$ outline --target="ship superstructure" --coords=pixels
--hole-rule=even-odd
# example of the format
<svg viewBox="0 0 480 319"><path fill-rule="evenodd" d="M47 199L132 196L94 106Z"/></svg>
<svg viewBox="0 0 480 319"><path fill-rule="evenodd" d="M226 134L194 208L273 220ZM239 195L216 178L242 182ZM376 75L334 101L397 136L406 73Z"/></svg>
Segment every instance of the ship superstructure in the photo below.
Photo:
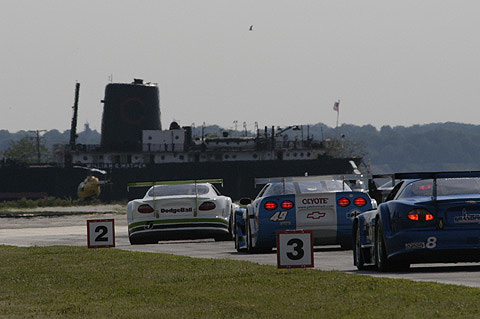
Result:
<svg viewBox="0 0 480 319"><path fill-rule="evenodd" d="M132 84L108 84L105 91L104 108L102 123L101 145L68 145L58 160L63 156L66 164L81 165L98 168L139 168L158 164L173 163L232 162L245 161L253 162L262 161L297 161L314 160L326 155L334 149L335 144L332 140L316 141L310 136L308 126L294 125L284 128L266 127L262 130L258 129L254 137L245 132L244 136L240 136L241 132L222 132L221 136L213 136L202 133L205 129L188 126L181 127L176 121L171 123L168 130L162 130L160 122L159 91L156 85L137 79Z"/></svg>
<svg viewBox="0 0 480 319"><path fill-rule="evenodd" d="M265 127L254 132L225 131L214 134L206 132L207 127L181 126L176 122L172 122L167 130L162 130L160 118L160 98L158 86L136 78L132 83L111 83L106 85L102 122L101 143L97 145L76 144L76 117L78 106L78 84L70 143L57 148L54 153L56 164L45 167L0 169L0 178L12 181L8 186L0 187L0 192L40 192L49 196L76 198L78 185L89 175L94 175L100 171L105 172L97 177L108 180L100 196L107 200L134 198L142 195L127 192L127 183L154 180L158 181L222 178L224 182L223 193L235 199L254 196L257 192L253 180L259 177L340 174L350 174L362 158L332 156L338 145L330 140L317 141L309 134L309 126L293 125L281 129L275 126Z"/></svg>

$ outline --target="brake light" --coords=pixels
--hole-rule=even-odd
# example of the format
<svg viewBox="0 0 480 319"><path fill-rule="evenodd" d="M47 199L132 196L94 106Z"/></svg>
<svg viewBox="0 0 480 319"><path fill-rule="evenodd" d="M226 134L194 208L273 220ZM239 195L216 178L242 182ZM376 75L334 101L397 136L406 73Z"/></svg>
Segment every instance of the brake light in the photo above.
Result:
<svg viewBox="0 0 480 319"><path fill-rule="evenodd" d="M337 204L342 207L346 207L346 206L350 205L350 200L344 197L342 198L341 198L337 200Z"/></svg>
<svg viewBox="0 0 480 319"><path fill-rule="evenodd" d="M292 201L288 200L284 201L281 204L282 209L290 209L294 207L294 203Z"/></svg>
<svg viewBox="0 0 480 319"><path fill-rule="evenodd" d="M143 205L138 206L137 210L139 213L146 214L154 212L154 210L150 205L146 204L141 204Z"/></svg>
<svg viewBox="0 0 480 319"><path fill-rule="evenodd" d="M214 202L210 201L205 201L207 202L203 202L199 207L199 210L205 211L210 210L212 210L216 208L216 206Z"/></svg>
<svg viewBox="0 0 480 319"><path fill-rule="evenodd" d="M425 209L420 209L422 208L418 209L414 209L409 212L407 216L410 220L415 221L429 221L434 220L434 218L433 214L432 214Z"/></svg>
<svg viewBox="0 0 480 319"><path fill-rule="evenodd" d="M264 208L267 210L275 210L277 207L277 203L272 201L269 201L264 204Z"/></svg>
<svg viewBox="0 0 480 319"><path fill-rule="evenodd" d="M366 205L367 203L366 199L363 198L363 197L359 197L355 199L354 198L353 204L354 202L354 205L358 207L362 207Z"/></svg>

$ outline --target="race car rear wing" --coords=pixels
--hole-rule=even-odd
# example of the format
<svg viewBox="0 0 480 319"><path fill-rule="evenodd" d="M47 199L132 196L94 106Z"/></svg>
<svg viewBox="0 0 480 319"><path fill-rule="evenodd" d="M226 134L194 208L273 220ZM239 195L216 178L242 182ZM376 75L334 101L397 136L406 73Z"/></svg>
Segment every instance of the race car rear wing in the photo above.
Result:
<svg viewBox="0 0 480 319"><path fill-rule="evenodd" d="M365 174L344 174L342 175L328 175L306 176L279 177L255 178L255 186L262 184L273 183L298 182L305 181L331 180L362 180L371 178L371 175Z"/></svg>
<svg viewBox="0 0 480 319"><path fill-rule="evenodd" d="M158 185L171 185L192 184L199 184L203 183L220 184L223 186L223 179L204 179L202 180L185 180L169 181L147 182L140 182L128 183L127 186L127 191L128 191L130 187L150 187Z"/></svg>
<svg viewBox="0 0 480 319"><path fill-rule="evenodd" d="M392 186L395 185L395 180L416 179L433 179L433 187L432 198L435 202L437 198L437 178L459 178L480 177L480 171L444 171L442 172L416 172L402 173L386 174L372 175L372 179L379 178L392 178Z"/></svg>
<svg viewBox="0 0 480 319"><path fill-rule="evenodd" d="M397 179L426 179L449 178L455 178L480 177L480 171L447 171L445 172L431 172L403 173L399 173L391 174Z"/></svg>
<svg viewBox="0 0 480 319"><path fill-rule="evenodd" d="M356 187L351 187L355 190L364 191L366 190L364 185L367 185L364 180L370 180L372 175L364 174L342 174L340 175L328 175L306 176L278 177L260 178L255 178L255 187L258 185L272 183L283 183L284 191L286 187L284 183L291 182L300 182L325 180L336 180L343 181L342 185L344 190L345 190L346 181L355 181Z"/></svg>

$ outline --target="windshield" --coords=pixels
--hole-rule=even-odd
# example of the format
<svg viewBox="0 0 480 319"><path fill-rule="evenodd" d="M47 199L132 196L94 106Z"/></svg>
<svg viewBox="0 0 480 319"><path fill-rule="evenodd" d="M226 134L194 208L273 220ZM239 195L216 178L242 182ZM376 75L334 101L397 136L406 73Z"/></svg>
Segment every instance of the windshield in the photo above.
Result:
<svg viewBox="0 0 480 319"><path fill-rule="evenodd" d="M195 188L195 184L183 184L181 185L157 185L149 189L149 190L146 196L151 197L171 196L180 195L196 195ZM196 185L198 195L203 195L209 193L209 187L205 185L200 185Z"/></svg>
<svg viewBox="0 0 480 319"><path fill-rule="evenodd" d="M464 194L473 194L480 193L480 178L445 178L437 180L437 196L457 195ZM405 188L398 198L407 198L423 196L433 196L433 179L426 179L413 182L406 186Z"/></svg>
<svg viewBox="0 0 480 319"><path fill-rule="evenodd" d="M315 193L324 192L347 191L351 191L351 188L349 186L338 180L323 180L321 181L314 181L296 182L276 183L270 184L263 194L263 196L281 195L288 194L296 194Z"/></svg>

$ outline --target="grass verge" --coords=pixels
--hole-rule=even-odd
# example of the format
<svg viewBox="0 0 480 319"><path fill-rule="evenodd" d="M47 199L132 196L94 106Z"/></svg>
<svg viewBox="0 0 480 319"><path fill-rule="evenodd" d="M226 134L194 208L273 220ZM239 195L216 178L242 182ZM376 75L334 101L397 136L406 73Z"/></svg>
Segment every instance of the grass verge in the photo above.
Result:
<svg viewBox="0 0 480 319"><path fill-rule="evenodd" d="M89 249L85 247L32 247L28 248L0 246L0 318L476 318L480 317L480 289L448 285L379 278L315 270L279 270L275 267L235 261L207 259L199 259L161 254L130 252L113 249Z"/></svg>

